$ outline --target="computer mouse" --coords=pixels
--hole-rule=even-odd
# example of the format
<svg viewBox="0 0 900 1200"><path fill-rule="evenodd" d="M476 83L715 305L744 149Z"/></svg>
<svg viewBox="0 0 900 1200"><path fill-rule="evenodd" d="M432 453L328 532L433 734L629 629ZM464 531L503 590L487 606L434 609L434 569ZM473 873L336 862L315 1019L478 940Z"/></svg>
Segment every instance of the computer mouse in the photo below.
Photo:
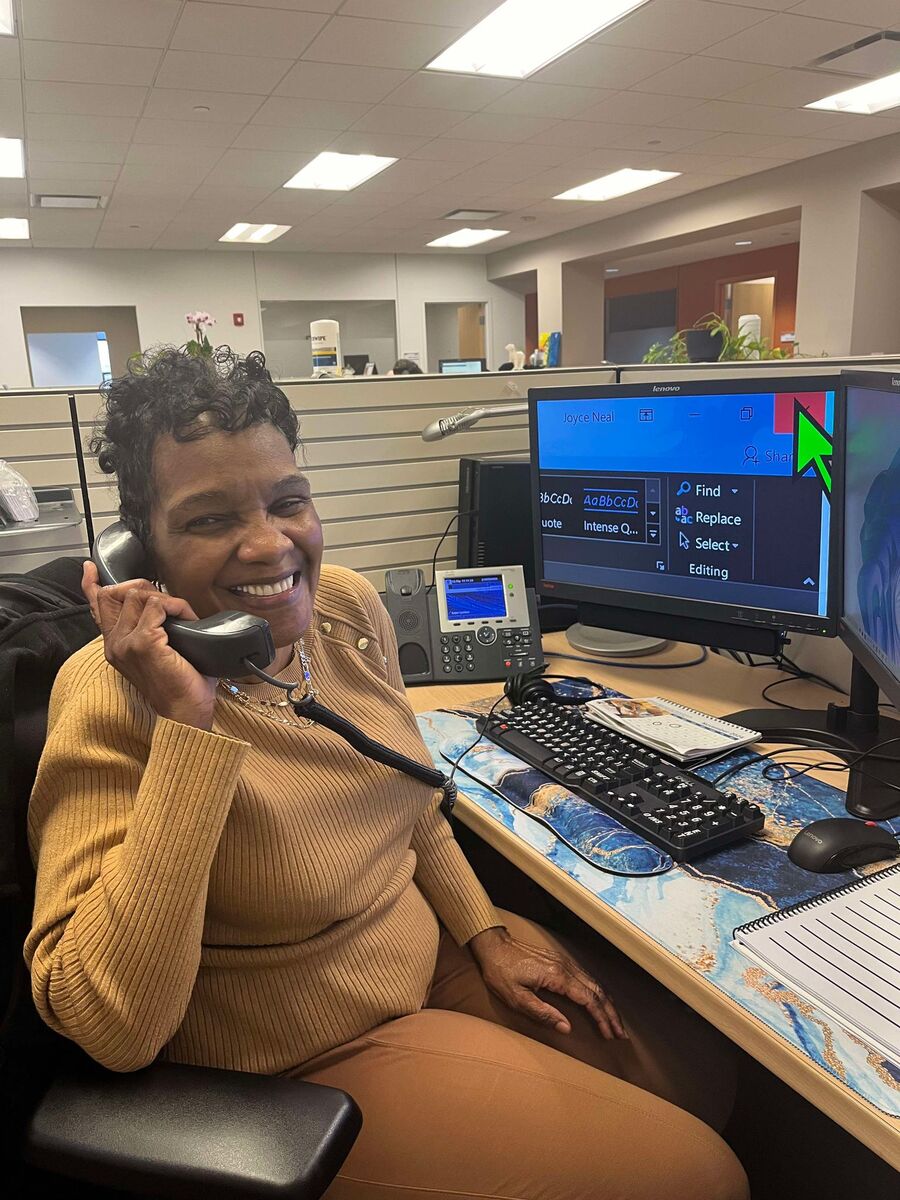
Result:
<svg viewBox="0 0 900 1200"><path fill-rule="evenodd" d="M814 822L798 832L789 846L788 856L795 865L815 873L837 873L857 866L889 859L900 855L900 843L891 831L876 824L851 818L830 818Z"/></svg>

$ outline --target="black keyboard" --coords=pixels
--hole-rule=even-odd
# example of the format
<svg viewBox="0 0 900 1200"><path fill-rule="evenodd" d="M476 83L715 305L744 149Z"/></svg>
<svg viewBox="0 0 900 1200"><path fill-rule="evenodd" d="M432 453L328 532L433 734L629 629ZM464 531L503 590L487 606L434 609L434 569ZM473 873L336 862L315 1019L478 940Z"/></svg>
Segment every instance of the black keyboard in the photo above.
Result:
<svg viewBox="0 0 900 1200"><path fill-rule="evenodd" d="M530 702L476 721L484 736L585 799L672 856L675 861L688 861L761 831L765 821L759 806L725 793L632 740L585 717L578 709Z"/></svg>

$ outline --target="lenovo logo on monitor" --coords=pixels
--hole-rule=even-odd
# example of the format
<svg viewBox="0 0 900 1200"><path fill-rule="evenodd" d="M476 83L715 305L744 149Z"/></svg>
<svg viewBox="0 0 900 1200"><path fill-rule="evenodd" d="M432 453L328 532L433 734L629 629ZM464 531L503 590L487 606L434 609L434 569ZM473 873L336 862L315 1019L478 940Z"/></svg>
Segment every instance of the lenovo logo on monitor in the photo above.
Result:
<svg viewBox="0 0 900 1200"><path fill-rule="evenodd" d="M678 385L654 385L651 389L653 393L678 393L682 388Z"/></svg>

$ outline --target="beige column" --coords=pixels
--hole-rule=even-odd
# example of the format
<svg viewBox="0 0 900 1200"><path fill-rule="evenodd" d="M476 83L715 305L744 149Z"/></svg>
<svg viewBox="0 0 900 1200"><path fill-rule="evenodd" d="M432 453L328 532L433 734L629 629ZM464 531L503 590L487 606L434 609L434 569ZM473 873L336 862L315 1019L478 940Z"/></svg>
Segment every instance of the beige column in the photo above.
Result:
<svg viewBox="0 0 900 1200"><path fill-rule="evenodd" d="M594 365L603 361L605 324L604 315L604 270L602 265L591 259L569 261L562 264L562 343L563 365L568 366Z"/></svg>

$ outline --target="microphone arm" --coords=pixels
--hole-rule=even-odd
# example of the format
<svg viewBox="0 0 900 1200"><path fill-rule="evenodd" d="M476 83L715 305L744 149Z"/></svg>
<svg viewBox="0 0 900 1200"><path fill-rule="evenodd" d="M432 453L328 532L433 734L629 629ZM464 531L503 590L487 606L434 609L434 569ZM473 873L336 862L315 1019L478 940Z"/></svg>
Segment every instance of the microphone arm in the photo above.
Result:
<svg viewBox="0 0 900 1200"><path fill-rule="evenodd" d="M421 435L424 441L429 442L440 440L462 430L467 430L486 417L517 415L528 411L528 406L526 402L515 404L504 404L463 410L449 417L441 418L431 423L424 428Z"/></svg>

